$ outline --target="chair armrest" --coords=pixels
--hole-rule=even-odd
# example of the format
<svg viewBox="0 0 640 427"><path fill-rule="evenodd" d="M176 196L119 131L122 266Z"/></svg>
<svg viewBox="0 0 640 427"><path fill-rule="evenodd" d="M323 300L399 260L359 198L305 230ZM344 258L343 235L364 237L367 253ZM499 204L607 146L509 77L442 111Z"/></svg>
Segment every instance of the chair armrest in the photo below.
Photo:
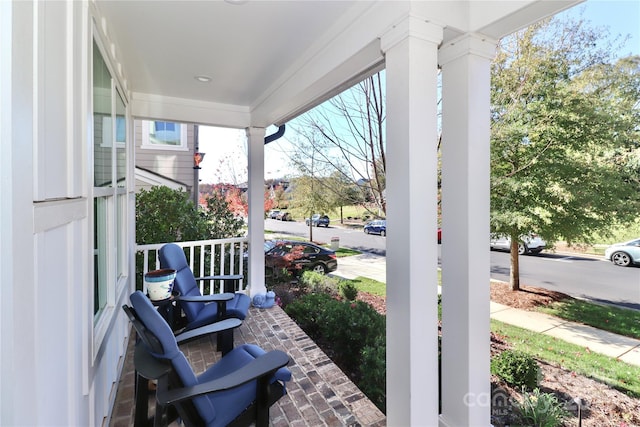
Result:
<svg viewBox="0 0 640 427"><path fill-rule="evenodd" d="M219 275L207 276L195 278L196 281L207 280L240 280L244 278L244 275L240 274L236 275Z"/></svg>
<svg viewBox="0 0 640 427"><path fill-rule="evenodd" d="M187 341L206 335L234 329L242 325L242 320L235 318L230 318L181 333L176 336L176 340L179 345Z"/></svg>
<svg viewBox="0 0 640 427"><path fill-rule="evenodd" d="M234 293L222 293L220 294L207 295L197 296L184 296L178 295L174 297L176 301L193 302L201 302L205 303L210 302L224 302L232 300L234 297Z"/></svg>
<svg viewBox="0 0 640 427"><path fill-rule="evenodd" d="M134 351L134 366L139 375L147 379L156 380L171 371L172 367L168 360L161 360L154 357L150 354L150 350L141 342L136 344Z"/></svg>
<svg viewBox="0 0 640 427"><path fill-rule="evenodd" d="M271 374L289 363L289 358L287 354L278 350L273 350L259 357L237 370L221 378L191 387L180 388L164 392L157 391L157 401L163 405L172 404L198 396L205 394L228 390L237 387L246 383Z"/></svg>

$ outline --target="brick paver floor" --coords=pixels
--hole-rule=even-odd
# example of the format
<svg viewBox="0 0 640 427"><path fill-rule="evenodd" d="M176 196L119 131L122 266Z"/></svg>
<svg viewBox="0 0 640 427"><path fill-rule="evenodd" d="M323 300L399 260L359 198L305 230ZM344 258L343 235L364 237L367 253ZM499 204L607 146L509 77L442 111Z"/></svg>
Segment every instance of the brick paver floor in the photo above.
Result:
<svg viewBox="0 0 640 427"><path fill-rule="evenodd" d="M283 426L370 426L377 427L386 425L386 419L384 415L298 326L279 306L264 310L252 308L242 326L234 332L234 340L235 344L254 343L266 350L278 349L288 353L292 361L289 366L293 376L291 381L287 383L288 394L271 407L270 413L271 425L275 427ZM134 374L132 358L132 347L130 343L118 388L112 417L109 426L114 427L133 426L134 412ZM214 339L206 337L184 345L182 349L197 373L202 372L221 355L215 351Z"/></svg>

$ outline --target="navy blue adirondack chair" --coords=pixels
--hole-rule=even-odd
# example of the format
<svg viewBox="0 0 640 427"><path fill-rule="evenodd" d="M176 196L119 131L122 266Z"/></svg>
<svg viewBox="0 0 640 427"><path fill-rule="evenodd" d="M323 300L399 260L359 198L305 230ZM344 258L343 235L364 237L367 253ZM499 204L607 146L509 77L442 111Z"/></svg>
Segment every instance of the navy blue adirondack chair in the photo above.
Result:
<svg viewBox="0 0 640 427"><path fill-rule="evenodd" d="M179 294L176 299L180 307L185 314L187 323L186 330L196 328L223 319L232 317L244 320L250 307L251 300L249 296L235 291L234 283L241 279L243 275L208 276L199 278L195 278L182 248L174 243L170 243L165 245L159 250L160 267L176 270L176 276L174 282L174 288ZM218 279L225 281L225 293L221 294L203 296L196 281Z"/></svg>
<svg viewBox="0 0 640 427"><path fill-rule="evenodd" d="M195 375L185 356L179 348L172 330L142 292L138 291L130 296L132 307L123 307L133 324L140 340L136 346L134 359L137 372L145 378L157 380L155 425L165 425L170 421L167 408L174 407L185 426L242 426L255 425L260 427L269 425L269 407L286 393L285 383L291 379L291 372L286 367L290 359L284 352L277 350L266 352L256 345L244 344L233 349L199 376Z"/></svg>

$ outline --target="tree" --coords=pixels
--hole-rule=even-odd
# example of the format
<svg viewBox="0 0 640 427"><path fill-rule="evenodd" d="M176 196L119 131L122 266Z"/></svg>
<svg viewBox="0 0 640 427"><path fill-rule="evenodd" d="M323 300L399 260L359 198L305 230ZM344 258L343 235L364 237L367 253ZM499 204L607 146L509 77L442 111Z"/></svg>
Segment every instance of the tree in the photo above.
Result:
<svg viewBox="0 0 640 427"><path fill-rule="evenodd" d="M145 244L215 239L241 236L243 222L239 219L229 210L229 206L223 197L219 196L209 197L207 201L208 210L204 211L195 206L187 192L180 190L174 190L164 186L157 186L147 190L141 190L136 197L136 239L138 244Z"/></svg>
<svg viewBox="0 0 640 427"><path fill-rule="evenodd" d="M511 236L511 288L519 290L519 261L516 244L521 236L534 231L551 243L561 238L569 242L590 242L595 232L602 232L615 223L628 221L636 216L639 205L639 156L640 138L638 133L640 89L640 71L638 58L626 58L613 63L610 57L611 46L597 47L596 41L602 34L601 30L588 28L583 21L559 21L555 19L539 23L502 40L492 69L491 114L491 232Z"/></svg>
<svg viewBox="0 0 640 427"><path fill-rule="evenodd" d="M363 196L356 199L366 209L375 214L386 212L386 201L384 197L386 165L385 152L385 118L384 73L377 73L311 111L298 119L294 127L301 140L296 143L297 151L291 156L294 166L304 175L328 177L337 174L341 175L341 179L333 182L342 186L342 182L351 182L354 188L359 190ZM325 187L330 188L331 182L327 181ZM314 173L308 172L313 165ZM332 191L337 194L339 188ZM365 203L368 197L371 203Z"/></svg>
<svg viewBox="0 0 640 427"><path fill-rule="evenodd" d="M310 218L315 213L324 214L333 210L333 206L329 198L325 197L324 193L318 186L318 181L311 176L302 176L292 180L292 195L291 204L296 207L302 208L306 218ZM310 221L309 228L309 240L313 242L313 228Z"/></svg>
<svg viewBox="0 0 640 427"><path fill-rule="evenodd" d="M340 209L340 222L343 223L343 216L342 209L344 206L357 205L362 204L364 198L358 186L353 184L350 180L346 179L344 175L338 172L334 172L330 177L324 180L325 186L328 192L328 203L335 209ZM323 184L322 180L319 184Z"/></svg>

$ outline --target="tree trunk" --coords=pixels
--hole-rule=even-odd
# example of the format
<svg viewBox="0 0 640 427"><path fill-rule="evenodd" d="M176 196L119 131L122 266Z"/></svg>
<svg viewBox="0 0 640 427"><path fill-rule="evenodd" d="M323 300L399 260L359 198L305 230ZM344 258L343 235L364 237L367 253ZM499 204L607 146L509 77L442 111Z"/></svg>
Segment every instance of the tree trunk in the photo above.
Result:
<svg viewBox="0 0 640 427"><path fill-rule="evenodd" d="M520 291L519 274L519 263L518 244L519 244L517 236L511 236L510 257L511 264L510 273L510 283L512 291Z"/></svg>

